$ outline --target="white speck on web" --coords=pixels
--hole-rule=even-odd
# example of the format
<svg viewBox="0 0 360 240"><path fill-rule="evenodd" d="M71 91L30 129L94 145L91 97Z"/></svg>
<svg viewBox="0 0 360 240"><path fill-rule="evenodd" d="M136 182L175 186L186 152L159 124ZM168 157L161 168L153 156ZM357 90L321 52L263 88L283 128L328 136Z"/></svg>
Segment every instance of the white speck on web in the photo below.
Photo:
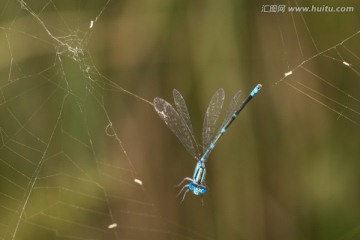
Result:
<svg viewBox="0 0 360 240"><path fill-rule="evenodd" d="M292 75L294 73L291 71L284 73L285 77Z"/></svg>
<svg viewBox="0 0 360 240"><path fill-rule="evenodd" d="M351 66L350 65L348 62L344 61L343 60L343 64L347 66Z"/></svg>
<svg viewBox="0 0 360 240"><path fill-rule="evenodd" d="M134 182L142 186L142 181L138 179L134 179Z"/></svg>
<svg viewBox="0 0 360 240"><path fill-rule="evenodd" d="M110 224L108 227L108 229L112 229L117 227L117 223L112 223L114 224Z"/></svg>

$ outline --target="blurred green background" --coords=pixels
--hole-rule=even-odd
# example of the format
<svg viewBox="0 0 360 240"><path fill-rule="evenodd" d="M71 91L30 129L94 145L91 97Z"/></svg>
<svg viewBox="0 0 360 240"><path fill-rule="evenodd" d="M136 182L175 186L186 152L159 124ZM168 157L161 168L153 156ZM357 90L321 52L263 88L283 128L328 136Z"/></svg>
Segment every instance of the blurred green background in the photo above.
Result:
<svg viewBox="0 0 360 240"><path fill-rule="evenodd" d="M1 0L0 8L0 239L242 239L246 240L285 239L349 240L360 238L359 114L360 60L360 5L358 1L224 1L173 1L165 0L143 1L98 1L19 1ZM261 93L248 105L219 142L208 160L206 181L208 188L203 207L200 198L189 193L181 205L176 186L185 176L191 177L196 162L157 115L151 104L153 98L158 96L172 102L172 89L178 89L186 100L199 144L203 118L211 95L222 86L227 96L225 106L240 88L246 97L257 83L264 85ZM263 13L264 6L313 6L352 6L354 13ZM293 74L283 80L284 74L291 70ZM142 180L142 187L134 182L134 178ZM117 223L116 229L107 228L111 223Z"/></svg>

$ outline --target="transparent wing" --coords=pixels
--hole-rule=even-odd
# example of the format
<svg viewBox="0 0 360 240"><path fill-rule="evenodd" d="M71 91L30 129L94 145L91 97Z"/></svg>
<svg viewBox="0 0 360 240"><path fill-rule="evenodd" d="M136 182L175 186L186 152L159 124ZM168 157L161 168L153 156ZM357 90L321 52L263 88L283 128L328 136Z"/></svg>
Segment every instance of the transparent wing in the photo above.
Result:
<svg viewBox="0 0 360 240"><path fill-rule="evenodd" d="M222 129L228 122L231 118L235 112L240 106L240 101L239 101L241 97L241 90L240 89L234 96L229 105L222 124L220 130L219 128L219 133Z"/></svg>
<svg viewBox="0 0 360 240"><path fill-rule="evenodd" d="M220 89L216 91L211 100L207 109L204 120L203 127L203 147L204 151L209 147L213 139L214 139L215 127L217 121L222 108L225 96L224 90L221 87Z"/></svg>
<svg viewBox="0 0 360 240"><path fill-rule="evenodd" d="M173 96L176 109L178 113L187 126L189 132L195 144L195 150L197 154L198 155L199 155L198 146L196 142L195 136L190 117L185 101L183 97L180 93L180 92L175 89L173 91Z"/></svg>
<svg viewBox="0 0 360 240"><path fill-rule="evenodd" d="M159 116L160 116L173 133L175 134L186 149L195 159L199 159L199 157L195 151L191 134L188 127L186 123L178 113L173 107L172 105L163 99L159 98L155 98L153 101L154 107Z"/></svg>

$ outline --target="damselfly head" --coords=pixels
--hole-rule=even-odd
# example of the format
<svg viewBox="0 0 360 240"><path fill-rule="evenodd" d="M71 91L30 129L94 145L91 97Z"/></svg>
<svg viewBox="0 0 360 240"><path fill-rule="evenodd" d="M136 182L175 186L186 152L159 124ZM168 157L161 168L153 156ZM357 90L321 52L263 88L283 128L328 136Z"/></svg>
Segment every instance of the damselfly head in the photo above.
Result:
<svg viewBox="0 0 360 240"><path fill-rule="evenodd" d="M204 194L205 194L207 190L207 188L203 186L200 186L192 182L189 184L189 188L195 195Z"/></svg>

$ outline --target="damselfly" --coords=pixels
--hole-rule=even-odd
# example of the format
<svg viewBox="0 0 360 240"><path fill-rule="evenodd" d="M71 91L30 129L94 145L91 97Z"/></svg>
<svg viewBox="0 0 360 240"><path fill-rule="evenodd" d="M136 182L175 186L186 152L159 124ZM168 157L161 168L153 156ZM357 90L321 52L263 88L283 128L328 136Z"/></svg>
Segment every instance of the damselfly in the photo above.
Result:
<svg viewBox="0 0 360 240"><path fill-rule="evenodd" d="M215 133L215 126L222 108L225 96L224 90L221 88L215 92L208 106L204 120L202 138L202 145L199 145L196 141L188 110L184 99L180 93L175 88L173 91L173 95L175 106L175 108L165 100L157 97L153 101L154 108L158 114L177 137L187 150L197 161L195 168L194 173L192 178L186 177L182 180L178 186L184 185L183 186L178 194L180 194L186 189L183 195L182 202L190 189L195 195L202 195L206 193L207 189L205 183L206 168L205 165L206 161L217 142L231 124L237 117L242 110L260 90L262 85L258 84L252 91L248 97L239 105L239 102L241 91L237 92L230 103L223 122L219 130ZM199 148L202 149L203 154L201 156ZM187 180L190 183L183 185Z"/></svg>

